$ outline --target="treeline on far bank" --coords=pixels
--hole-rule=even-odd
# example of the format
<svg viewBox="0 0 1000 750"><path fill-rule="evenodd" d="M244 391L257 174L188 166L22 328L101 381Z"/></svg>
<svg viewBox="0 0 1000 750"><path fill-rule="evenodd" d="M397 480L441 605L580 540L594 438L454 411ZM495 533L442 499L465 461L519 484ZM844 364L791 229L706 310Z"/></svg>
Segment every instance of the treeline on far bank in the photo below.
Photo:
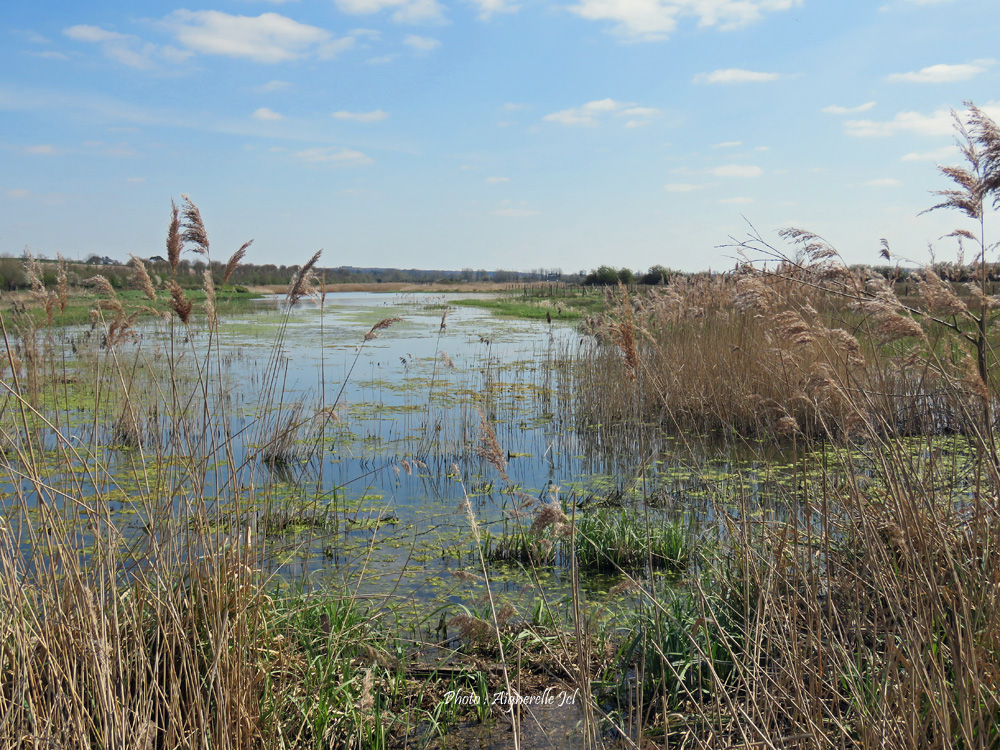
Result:
<svg viewBox="0 0 1000 750"><path fill-rule="evenodd" d="M438 283L484 283L513 284L537 282L561 283L572 286L669 285L673 279L714 275L711 271L692 274L656 264L645 272L603 265L589 271L565 273L560 269L539 268L526 271L473 269L448 270L382 268L368 268L345 266L316 269L317 276L327 284L401 283L425 284ZM121 260L91 254L85 261L64 261L68 281L71 286L86 285L89 279L97 275L103 275L117 291L130 286L131 272L127 259ZM256 264L245 262L230 275L229 284L236 287L258 287L287 285L301 265ZM31 285L25 266L26 253L19 257L0 255L0 292L29 289ZM180 260L176 276L180 287L192 289L202 287L207 262L200 258ZM967 282L976 271L974 266L960 263L937 263L932 267L941 279L953 283ZM171 276L169 262L159 255L141 259L154 281ZM36 255L45 286L55 286L59 272L57 260ZM871 269L887 279L906 284L914 269L896 266L879 266ZM224 274L225 263L213 260L211 264L217 285ZM1000 282L1000 266L991 265L987 270L987 280L993 283Z"/></svg>
<svg viewBox="0 0 1000 750"><path fill-rule="evenodd" d="M534 282L561 282L580 285L586 272L564 274L561 269L540 268L524 271L502 269L492 270L466 268L457 270L411 269L341 266L315 269L317 278L328 284L405 283L425 284L438 283L487 283L510 284ZM128 288L132 274L128 258L118 259L94 254L81 261L63 260L70 286L85 285L89 279L97 275L103 275L116 290ZM239 287L257 287L287 285L299 270L301 265L243 263L230 276L228 284ZM28 290L31 285L25 266L28 250L20 256L0 255L0 291ZM200 288L208 263L202 258L180 260L175 277L183 288ZM140 257L155 284L158 277L166 278L172 276L169 262L161 256ZM35 259L38 263L46 286L56 285L59 260L36 254ZM212 260L211 264L217 284L222 279L226 263Z"/></svg>

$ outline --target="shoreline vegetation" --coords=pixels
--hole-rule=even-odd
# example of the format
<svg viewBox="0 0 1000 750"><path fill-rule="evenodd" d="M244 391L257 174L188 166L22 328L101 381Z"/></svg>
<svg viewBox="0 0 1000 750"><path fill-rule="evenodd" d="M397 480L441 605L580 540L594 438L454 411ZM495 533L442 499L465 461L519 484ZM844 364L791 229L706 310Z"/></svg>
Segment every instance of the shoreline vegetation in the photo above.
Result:
<svg viewBox="0 0 1000 750"><path fill-rule="evenodd" d="M275 579L272 558L291 553L266 539L294 524L311 532L338 519L341 488L324 486L322 473L295 481L313 504L292 518L277 509L276 467L338 450L333 425L344 385L320 382L321 403L308 412L285 403L285 348L293 306L311 299L322 315L328 298L316 254L290 277L273 347L260 373L260 410L253 419L235 420L229 353L220 344L218 322L227 304L253 295L234 284L248 242L223 263L213 263L201 214L190 200L171 210L166 259L153 271L136 258L118 283L93 273L84 331L65 326L85 320L71 303L69 266L23 259L35 315L3 299L0 416L0 747L317 748L472 747L482 725L514 750L551 741L536 726L565 723L567 746L590 748L994 748L1000 745L1000 469L997 444L996 248L984 221L1000 207L1000 127L972 105L954 120L965 165L941 169L955 184L933 208L954 212L969 259L898 274L847 266L827 241L802 229L782 233L790 253L753 233L734 248L749 259L728 274L676 276L650 288L611 286L562 297L553 285L517 290L493 309L540 319L578 318L585 343L567 359L568 388L558 396L584 446L619 463L617 490L591 499L520 485L485 391L473 405L461 455L409 460L394 469L459 488L455 513L466 526L452 575L477 590L476 605L437 602L431 614L358 594L368 558L352 561L342 587L310 588ZM507 530L497 535L485 527L481 497L457 462L475 462L483 485L506 502ZM519 569L536 595L527 609L503 599L502 571ZM699 505L669 483L667 452L698 480ZM386 316L354 342L358 352L402 322ZM573 583L569 596L551 599L545 582L557 568ZM581 579L608 575L605 593L585 596ZM780 481L762 481L746 467L772 467ZM202 263L197 279L182 262L187 253ZM559 707L530 696L562 695Z"/></svg>

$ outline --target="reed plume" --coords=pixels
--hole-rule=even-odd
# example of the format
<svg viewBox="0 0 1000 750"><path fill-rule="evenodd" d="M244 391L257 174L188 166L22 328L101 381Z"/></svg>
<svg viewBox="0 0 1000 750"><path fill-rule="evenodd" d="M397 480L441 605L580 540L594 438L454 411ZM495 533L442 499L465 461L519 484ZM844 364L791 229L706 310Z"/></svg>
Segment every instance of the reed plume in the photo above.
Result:
<svg viewBox="0 0 1000 750"><path fill-rule="evenodd" d="M57 291L59 307L61 312L65 312L68 301L69 292L66 266L66 262L62 255L57 252L58 272Z"/></svg>
<svg viewBox="0 0 1000 750"><path fill-rule="evenodd" d="M314 278L313 270L323 251L319 249L310 259L291 279L286 295L289 307L293 307L303 296L314 294L313 282Z"/></svg>
<svg viewBox="0 0 1000 750"><path fill-rule="evenodd" d="M216 295L213 276L211 267L204 269L203 278L204 276L203 288L206 295L205 304L205 308L207 320L210 326L214 326L217 322L216 303Z"/></svg>
<svg viewBox="0 0 1000 750"><path fill-rule="evenodd" d="M387 329L396 323L400 322L403 319L399 317L393 317L389 318L384 318L375 323L365 335L363 339L364 343L370 341L378 337L382 331Z"/></svg>
<svg viewBox="0 0 1000 750"><path fill-rule="evenodd" d="M199 209L188 196L182 194L184 205L182 212L184 220L182 225L183 231L181 238L184 243L190 243L194 245L192 251L209 257L209 242L206 230Z"/></svg>
<svg viewBox="0 0 1000 750"><path fill-rule="evenodd" d="M484 411L480 410L479 443L476 448L476 455L486 461L500 474L504 481L508 480L507 471L507 454L499 444L496 434Z"/></svg>
<svg viewBox="0 0 1000 750"><path fill-rule="evenodd" d="M193 306L193 302L188 298L183 290L176 281L171 280L167 285L171 295L171 307L183 324L187 325Z"/></svg>
<svg viewBox="0 0 1000 750"><path fill-rule="evenodd" d="M253 242L253 240L249 240L242 245L229 259L225 267L221 283L225 286L233 273L242 261L249 247Z"/></svg>
<svg viewBox="0 0 1000 750"><path fill-rule="evenodd" d="M171 219L169 224L166 242L166 246L168 258L171 268L172 276L176 277L177 269L180 261L183 243L180 230L180 221L179 210L173 200L171 200Z"/></svg>
<svg viewBox="0 0 1000 750"><path fill-rule="evenodd" d="M130 259L129 264L133 269L133 283L138 289L142 291L147 298L155 301L156 297L154 286L142 260L130 253Z"/></svg>

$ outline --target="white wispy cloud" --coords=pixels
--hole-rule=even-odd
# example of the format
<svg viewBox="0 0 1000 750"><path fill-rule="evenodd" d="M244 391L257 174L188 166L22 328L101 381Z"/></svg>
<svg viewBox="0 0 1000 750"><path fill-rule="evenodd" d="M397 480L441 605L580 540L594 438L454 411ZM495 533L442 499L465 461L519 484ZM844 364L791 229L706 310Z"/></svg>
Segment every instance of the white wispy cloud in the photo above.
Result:
<svg viewBox="0 0 1000 750"><path fill-rule="evenodd" d="M494 215L504 217L524 217L535 216L541 214L538 210L527 208L500 208L490 212Z"/></svg>
<svg viewBox="0 0 1000 750"><path fill-rule="evenodd" d="M763 169L757 166L751 165L730 164L717 167L711 169L710 173L716 176L723 177L729 177L752 178L757 177L763 174Z"/></svg>
<svg viewBox="0 0 1000 750"><path fill-rule="evenodd" d="M404 44L411 47L418 52L426 53L434 50L441 46L441 42L437 39L410 34L403 39Z"/></svg>
<svg viewBox="0 0 1000 750"><path fill-rule="evenodd" d="M344 166L365 165L373 163L373 159L360 151L344 148L322 147L300 151L293 154L296 158L307 163L324 164L335 166Z"/></svg>
<svg viewBox="0 0 1000 750"><path fill-rule="evenodd" d="M953 130L953 121L949 110L939 109L929 115L912 111L899 112L891 121L857 120L847 120L844 124L845 132L849 135L856 137L886 137L902 132L910 132L922 135L935 136L952 134Z"/></svg>
<svg viewBox="0 0 1000 750"><path fill-rule="evenodd" d="M282 120L283 116L279 113L267 107L262 107L255 110L252 115L253 118L264 121L275 121Z"/></svg>
<svg viewBox="0 0 1000 750"><path fill-rule="evenodd" d="M247 59L262 63L279 63L310 57L329 59L354 46L355 38L348 36L337 38L325 29L301 23L282 15L271 12L255 16L240 16L212 10L194 11L179 9L167 16L165 25L187 49L197 53Z"/></svg>
<svg viewBox="0 0 1000 750"><path fill-rule="evenodd" d="M542 121L558 123L565 125L580 125L593 126L598 124L597 117L603 113L612 112L628 106L609 98L589 102L580 107L564 109L544 116Z"/></svg>
<svg viewBox="0 0 1000 750"><path fill-rule="evenodd" d="M697 84L723 84L756 83L770 82L780 78L782 74L747 70L735 68L717 70L707 73L699 73L694 76L693 82Z"/></svg>
<svg viewBox="0 0 1000 750"><path fill-rule="evenodd" d="M36 58L64 61L69 61L71 58L64 53L53 50L46 50L44 51L26 51L26 54Z"/></svg>
<svg viewBox="0 0 1000 750"><path fill-rule="evenodd" d="M508 111L519 111L527 108L529 106L526 103L508 102L504 104L503 110Z"/></svg>
<svg viewBox="0 0 1000 750"><path fill-rule="evenodd" d="M142 70L152 69L161 64L174 64L182 62L193 55L190 51L182 50L169 45L159 45L147 42L134 35L121 33L90 25L75 25L62 30L65 36L76 41L99 45L103 54L107 57L130 67Z"/></svg>
<svg viewBox="0 0 1000 750"><path fill-rule="evenodd" d="M892 74L886 77L886 82L935 83L951 83L969 80L981 73L986 72L986 67L976 64L938 64L923 68L918 71Z"/></svg>
<svg viewBox="0 0 1000 750"><path fill-rule="evenodd" d="M743 142L741 141L727 141L711 145L711 148L729 148L741 146Z"/></svg>
<svg viewBox="0 0 1000 750"><path fill-rule="evenodd" d="M854 114L865 112L870 110L876 106L876 101L870 101L854 107L846 107L837 105L833 105L823 108L822 112L835 115Z"/></svg>
<svg viewBox="0 0 1000 750"><path fill-rule="evenodd" d="M863 182L862 185L870 187L894 187L903 184L900 180L893 178L878 178Z"/></svg>
<svg viewBox="0 0 1000 750"><path fill-rule="evenodd" d="M360 112L338 111L331 114L332 117L339 120L351 121L365 123L379 122L385 120L390 114L380 109L368 112Z"/></svg>
<svg viewBox="0 0 1000 750"><path fill-rule="evenodd" d="M727 205L740 205L753 203L755 199L748 197L731 197L733 198L721 199L717 202L720 204Z"/></svg>
<svg viewBox="0 0 1000 750"><path fill-rule="evenodd" d="M698 191L705 188L706 186L697 184L687 183L668 183L663 188L669 192L675 192L682 193Z"/></svg>
<svg viewBox="0 0 1000 750"><path fill-rule="evenodd" d="M510 179L506 177L488 177L486 180L487 183L493 184L506 183L510 182Z"/></svg>
<svg viewBox="0 0 1000 750"><path fill-rule="evenodd" d="M579 0L578 4L569 7L571 11L588 20L611 22L613 32L625 37L649 41L666 39L674 32L683 18L694 18L701 29L713 27L726 31L742 28L759 20L768 13L786 10L802 5L802 0Z"/></svg>
<svg viewBox="0 0 1000 750"><path fill-rule="evenodd" d="M644 125L661 112L656 108L637 106L633 103L621 102L608 98L589 102L581 106L558 111L544 116L543 121L569 125L598 126L601 116L613 113L617 116L629 118L624 124L625 127L636 127Z"/></svg>
<svg viewBox="0 0 1000 750"><path fill-rule="evenodd" d="M625 122L625 127L632 128L648 125L652 120L660 114L660 110L650 107L639 107L631 106L616 114L619 116L630 118Z"/></svg>
<svg viewBox="0 0 1000 750"><path fill-rule="evenodd" d="M444 7L436 0L335 0L338 9L345 13L360 15L377 13L387 10L393 10L391 17L395 22L410 23L439 22L444 20Z"/></svg>
<svg viewBox="0 0 1000 750"><path fill-rule="evenodd" d="M31 194L31 191L26 189L12 189L5 191L4 195L8 198L19 199L27 197Z"/></svg>
<svg viewBox="0 0 1000 750"><path fill-rule="evenodd" d="M508 0L471 0L475 5L479 7L478 19L484 21L488 21L494 14L509 13L514 13L520 10L521 6Z"/></svg>
<svg viewBox="0 0 1000 750"><path fill-rule="evenodd" d="M957 154L959 150L954 146L947 146L937 149L924 152L910 152L901 157L901 161L928 161L939 162L949 158Z"/></svg>
<svg viewBox="0 0 1000 750"><path fill-rule="evenodd" d="M31 155L43 155L47 156L51 155L55 155L59 152L52 144L38 144L36 145L27 146L23 148L23 153Z"/></svg>
<svg viewBox="0 0 1000 750"><path fill-rule="evenodd" d="M272 93L287 90L293 88L294 84L286 81L278 80L271 80L264 84L257 86L252 89L257 93Z"/></svg>
<svg viewBox="0 0 1000 750"><path fill-rule="evenodd" d="M398 54L387 54L389 55L378 56L370 58L366 61L367 64L372 65L381 65L390 63L398 57Z"/></svg>

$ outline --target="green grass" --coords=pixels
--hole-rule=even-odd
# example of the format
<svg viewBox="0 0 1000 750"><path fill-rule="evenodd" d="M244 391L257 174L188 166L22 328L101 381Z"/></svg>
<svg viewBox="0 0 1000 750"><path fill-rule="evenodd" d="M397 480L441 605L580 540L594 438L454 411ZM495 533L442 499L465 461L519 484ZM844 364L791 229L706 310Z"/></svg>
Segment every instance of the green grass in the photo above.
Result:
<svg viewBox="0 0 1000 750"><path fill-rule="evenodd" d="M695 548L691 530L680 522L650 522L648 529L643 519L628 511L602 510L577 519L574 551L581 569L599 572L615 572L621 570L634 570L648 565L680 575L688 566Z"/></svg>
<svg viewBox="0 0 1000 750"><path fill-rule="evenodd" d="M61 311L57 308L54 312L53 323L60 326L84 324L91 322L91 311L96 307L100 297L92 293L77 290L70 294L65 310ZM157 311L170 312L170 294L162 289L157 291L157 300L151 301L139 290L116 290L119 299L129 313L139 308L150 308ZM219 313L236 312L242 304L265 295L248 291L243 287L225 287L217 289L216 306ZM203 304L207 296L201 287L184 289L186 294L195 304L194 315L204 313ZM26 312L41 326L46 322L46 311L42 306L30 301L26 301ZM147 310L142 310L139 317L147 317L152 314ZM113 313L105 311L105 316L112 317Z"/></svg>
<svg viewBox="0 0 1000 750"><path fill-rule="evenodd" d="M470 298L454 301L453 304L488 309L498 316L533 320L544 320L550 317L554 321L575 321L602 311L604 307L604 296L596 294L592 296L558 297L526 297L522 296Z"/></svg>

